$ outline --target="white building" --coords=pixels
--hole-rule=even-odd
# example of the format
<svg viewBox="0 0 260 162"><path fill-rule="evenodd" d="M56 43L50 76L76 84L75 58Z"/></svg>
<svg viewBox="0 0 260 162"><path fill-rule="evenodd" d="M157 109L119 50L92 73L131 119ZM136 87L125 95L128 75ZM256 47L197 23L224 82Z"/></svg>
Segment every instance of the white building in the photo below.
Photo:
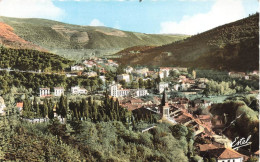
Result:
<svg viewBox="0 0 260 162"><path fill-rule="evenodd" d="M122 80L125 80L128 84L130 81L130 76L127 74L120 74L122 75L117 75L117 80L118 82Z"/></svg>
<svg viewBox="0 0 260 162"><path fill-rule="evenodd" d="M125 89L121 89L117 88L120 86L117 84L112 84L110 87L110 95L114 97L118 97L127 96L128 95L130 91L127 89L123 90Z"/></svg>
<svg viewBox="0 0 260 162"><path fill-rule="evenodd" d="M99 76L99 77L103 82L104 84L106 80L106 77L104 76Z"/></svg>
<svg viewBox="0 0 260 162"><path fill-rule="evenodd" d="M39 88L40 93L40 97L43 97L50 96L50 88Z"/></svg>
<svg viewBox="0 0 260 162"><path fill-rule="evenodd" d="M149 95L147 90L145 89L137 89L136 92L136 96L139 97Z"/></svg>
<svg viewBox="0 0 260 162"><path fill-rule="evenodd" d="M168 77L171 69L169 68L160 68L160 72L163 72L164 77L163 75L164 78Z"/></svg>
<svg viewBox="0 0 260 162"><path fill-rule="evenodd" d="M64 88L62 87L54 87L54 96L59 96L64 95Z"/></svg>
<svg viewBox="0 0 260 162"><path fill-rule="evenodd" d="M134 69L130 66L128 66L125 70L125 71L127 74L131 74L133 70Z"/></svg>
<svg viewBox="0 0 260 162"><path fill-rule="evenodd" d="M4 101L4 100L0 95L0 115L5 115L5 111L4 110L6 107Z"/></svg>
<svg viewBox="0 0 260 162"><path fill-rule="evenodd" d="M160 82L158 86L158 89L159 93L163 93L163 91L169 87L169 84L165 82Z"/></svg>
<svg viewBox="0 0 260 162"><path fill-rule="evenodd" d="M73 66L71 66L71 71L83 71L84 69L84 67L77 65Z"/></svg>
<svg viewBox="0 0 260 162"><path fill-rule="evenodd" d="M119 88L119 84L114 84L110 85L110 95L114 97L122 97L130 95L133 95L133 97L137 97L144 96L148 95L148 91L145 89L125 89Z"/></svg>
<svg viewBox="0 0 260 162"><path fill-rule="evenodd" d="M76 87L71 87L71 93L74 94L87 94L87 90L85 88L81 88L78 86L74 86Z"/></svg>

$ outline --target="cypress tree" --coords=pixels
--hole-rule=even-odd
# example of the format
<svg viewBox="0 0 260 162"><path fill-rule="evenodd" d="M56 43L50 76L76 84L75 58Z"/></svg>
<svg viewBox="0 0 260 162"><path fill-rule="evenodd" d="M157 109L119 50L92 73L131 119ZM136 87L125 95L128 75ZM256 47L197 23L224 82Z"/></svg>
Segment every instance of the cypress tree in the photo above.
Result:
<svg viewBox="0 0 260 162"><path fill-rule="evenodd" d="M49 117L48 116L48 103L47 99L44 99L43 108L44 108L43 111L43 118Z"/></svg>

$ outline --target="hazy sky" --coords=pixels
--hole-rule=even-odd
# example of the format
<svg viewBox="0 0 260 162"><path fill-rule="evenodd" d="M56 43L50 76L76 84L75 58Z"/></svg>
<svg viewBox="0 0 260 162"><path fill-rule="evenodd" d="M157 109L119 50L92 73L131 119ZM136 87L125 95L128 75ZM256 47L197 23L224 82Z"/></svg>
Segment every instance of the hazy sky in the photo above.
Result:
<svg viewBox="0 0 260 162"><path fill-rule="evenodd" d="M246 17L250 14L254 13L259 10L258 0L144 0L140 4L138 0L0 0L0 15L12 17L30 17L52 19L72 24L98 26L106 26L123 30L147 33L163 33L196 34L223 24L230 22Z"/></svg>

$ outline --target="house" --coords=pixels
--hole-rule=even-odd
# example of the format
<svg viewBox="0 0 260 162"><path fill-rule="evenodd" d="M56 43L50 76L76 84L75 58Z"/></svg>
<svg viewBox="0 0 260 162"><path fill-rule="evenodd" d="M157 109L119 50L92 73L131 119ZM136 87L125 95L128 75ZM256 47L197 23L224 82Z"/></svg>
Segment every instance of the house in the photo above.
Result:
<svg viewBox="0 0 260 162"><path fill-rule="evenodd" d="M4 100L0 95L0 115L5 115L5 111L4 110L6 107L4 101Z"/></svg>
<svg viewBox="0 0 260 162"><path fill-rule="evenodd" d="M84 72L83 75L87 75L89 77L96 77L97 76L97 72L91 71L89 72Z"/></svg>
<svg viewBox="0 0 260 162"><path fill-rule="evenodd" d="M164 72L163 71L159 71L157 76L161 77L159 78L164 78L165 76Z"/></svg>
<svg viewBox="0 0 260 162"><path fill-rule="evenodd" d="M129 74L120 74L122 75L117 75L117 80L118 82L122 80L125 80L128 84L130 82L130 78Z"/></svg>
<svg viewBox="0 0 260 162"><path fill-rule="evenodd" d="M76 87L71 87L71 93L74 94L87 94L87 90L83 88L78 87L80 86L74 86Z"/></svg>
<svg viewBox="0 0 260 162"><path fill-rule="evenodd" d="M73 66L71 66L71 71L83 71L84 69L84 67L77 65Z"/></svg>
<svg viewBox="0 0 260 162"><path fill-rule="evenodd" d="M171 69L173 68L165 67L160 67L160 72L162 72L164 76L162 77L164 78L168 77Z"/></svg>
<svg viewBox="0 0 260 162"><path fill-rule="evenodd" d="M23 107L23 102L18 102L16 105L16 106L21 114Z"/></svg>
<svg viewBox="0 0 260 162"><path fill-rule="evenodd" d="M157 90L158 88L159 93L164 93L162 92L166 89L168 89L169 85L168 83L164 82L160 82L158 85Z"/></svg>
<svg viewBox="0 0 260 162"><path fill-rule="evenodd" d="M243 72L230 72L227 74L231 77L229 78L243 78L247 75Z"/></svg>
<svg viewBox="0 0 260 162"><path fill-rule="evenodd" d="M229 148L216 148L214 149L208 149L204 155L204 157L213 158L217 161L215 162L244 162L247 157L246 156L241 154L234 150Z"/></svg>
<svg viewBox="0 0 260 162"><path fill-rule="evenodd" d="M62 87L54 87L54 96L59 96L64 95L64 88Z"/></svg>
<svg viewBox="0 0 260 162"><path fill-rule="evenodd" d="M127 66L125 69L125 71L127 74L131 74L133 71L134 70L131 66Z"/></svg>
<svg viewBox="0 0 260 162"><path fill-rule="evenodd" d="M247 75L243 78L246 80L249 80L250 79L249 75Z"/></svg>
<svg viewBox="0 0 260 162"><path fill-rule="evenodd" d="M50 96L50 88L39 88L40 96L41 97L45 97Z"/></svg>

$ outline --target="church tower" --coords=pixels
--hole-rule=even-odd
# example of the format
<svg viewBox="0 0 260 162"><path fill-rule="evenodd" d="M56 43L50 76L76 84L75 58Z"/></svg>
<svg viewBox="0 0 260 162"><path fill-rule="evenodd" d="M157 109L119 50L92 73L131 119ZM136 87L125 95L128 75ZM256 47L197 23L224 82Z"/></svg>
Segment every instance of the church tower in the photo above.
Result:
<svg viewBox="0 0 260 162"><path fill-rule="evenodd" d="M167 97L166 90L164 90L162 100L161 101L160 112L162 116L162 118L166 118L170 117L169 111L169 107Z"/></svg>

